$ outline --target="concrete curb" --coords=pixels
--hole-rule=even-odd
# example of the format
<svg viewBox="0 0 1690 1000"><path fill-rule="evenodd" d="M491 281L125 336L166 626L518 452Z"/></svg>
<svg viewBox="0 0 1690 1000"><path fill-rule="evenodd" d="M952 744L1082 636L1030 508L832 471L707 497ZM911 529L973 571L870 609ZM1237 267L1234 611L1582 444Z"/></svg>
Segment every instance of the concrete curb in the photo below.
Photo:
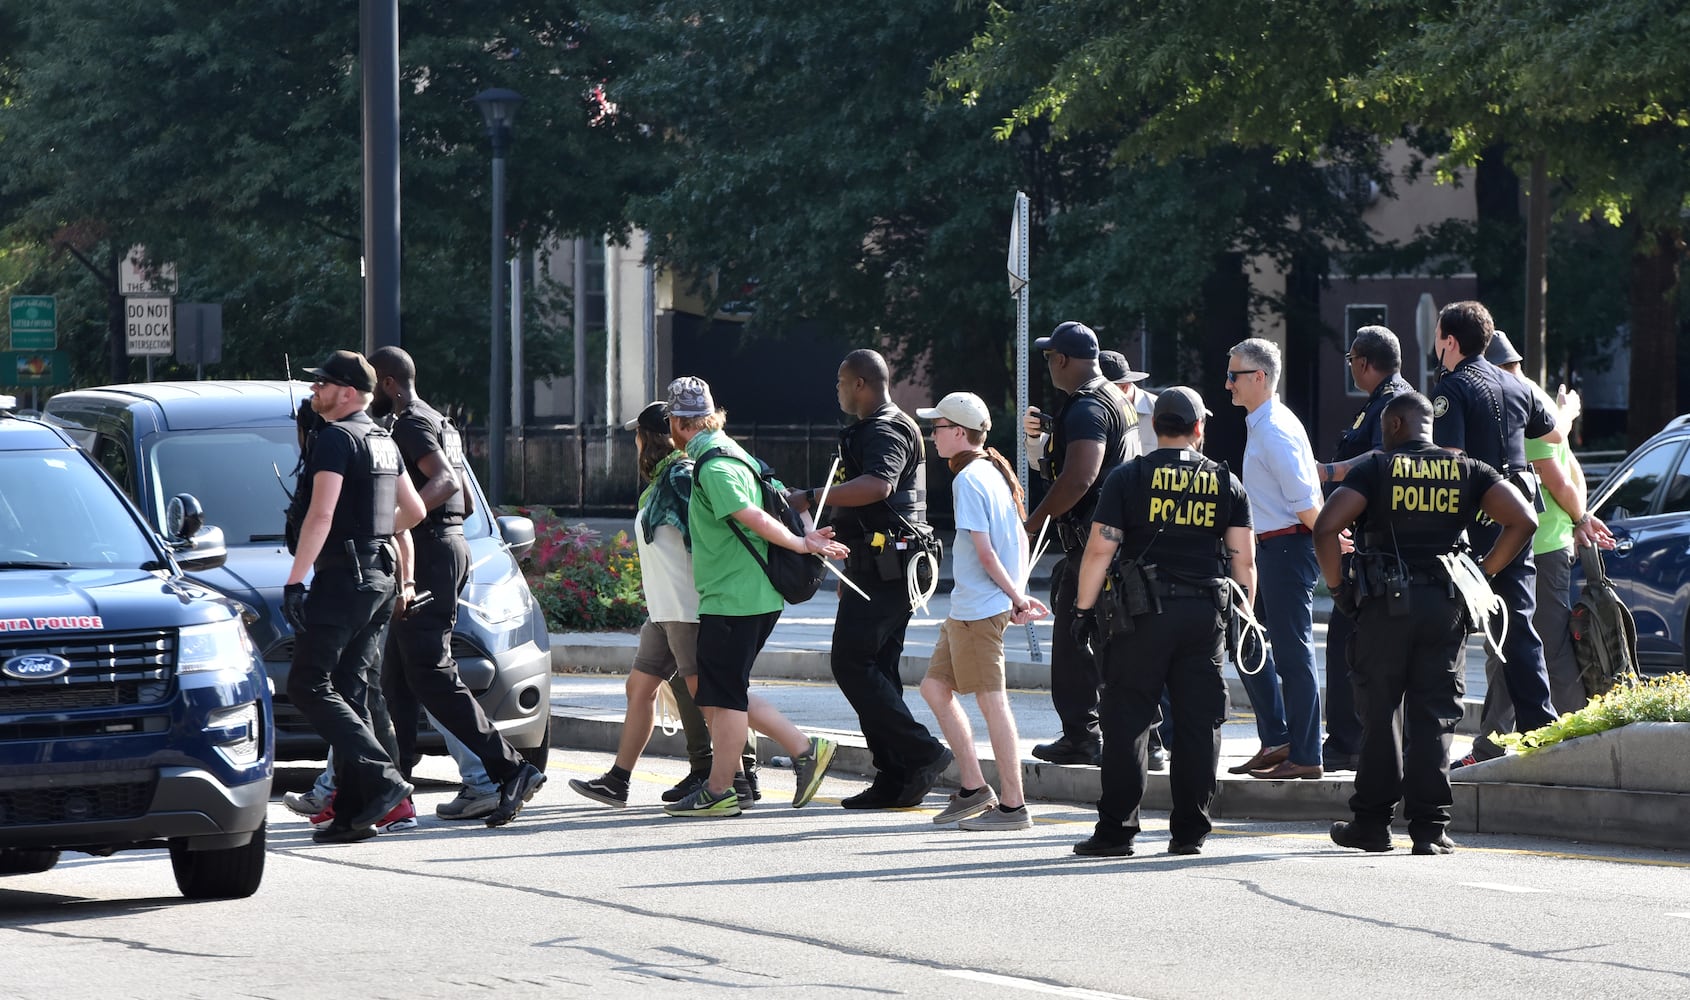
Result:
<svg viewBox="0 0 1690 1000"><path fill-rule="evenodd" d="M1584 786L1590 788L1678 794L1690 794L1690 722L1671 723L1639 722L1561 743L1527 755L1510 754L1461 769L1461 779L1470 782Z"/></svg>
<svg viewBox="0 0 1690 1000"><path fill-rule="evenodd" d="M554 674L585 671L625 673L632 669L635 644L633 635L611 641L606 636L586 643L573 634L553 634L551 638L551 661ZM760 653L754 667L754 675L761 678L829 682L833 681L829 654L822 650L778 646L778 640ZM1008 658L1005 664L1006 682L1012 689L1048 689L1050 685L1049 665ZM916 686L926 676L928 657L907 655L900 660L900 677L905 685ZM1465 699L1463 705L1464 716L1457 722L1457 733L1479 735L1483 700ZM1251 704L1241 681L1229 667L1226 675L1230 705L1247 707ZM1323 687L1321 694L1324 703L1326 695Z"/></svg>
<svg viewBox="0 0 1690 1000"><path fill-rule="evenodd" d="M1516 834L1655 848L1686 849L1690 843L1690 794L1538 784L1455 783L1452 831L1456 833ZM1266 781L1222 774L1212 812L1214 818L1284 821L1321 821L1348 818L1352 780L1347 776L1314 780ZM1100 797L1100 771L1094 767L1022 762L1025 793L1030 800L1089 805ZM569 749L615 753L622 724L622 716L569 712L553 708L551 745ZM830 771L867 777L873 773L871 757L858 733L819 731L840 743ZM1144 807L1161 811L1171 808L1167 773L1149 774ZM660 756L685 757L684 736L671 735L655 731L646 753ZM982 769L990 783L999 781L996 761L982 758ZM776 748L766 739L760 748L765 764ZM953 764L941 781L955 786L957 773Z"/></svg>

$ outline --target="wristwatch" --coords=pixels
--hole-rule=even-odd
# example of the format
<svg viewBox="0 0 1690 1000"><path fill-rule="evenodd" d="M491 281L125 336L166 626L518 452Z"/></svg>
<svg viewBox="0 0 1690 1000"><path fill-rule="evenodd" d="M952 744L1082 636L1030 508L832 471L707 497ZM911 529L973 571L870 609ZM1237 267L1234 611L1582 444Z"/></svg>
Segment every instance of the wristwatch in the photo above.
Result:
<svg viewBox="0 0 1690 1000"><path fill-rule="evenodd" d="M1581 527L1585 525L1590 521L1592 516L1591 512L1587 510L1577 519L1573 523L1574 527Z"/></svg>

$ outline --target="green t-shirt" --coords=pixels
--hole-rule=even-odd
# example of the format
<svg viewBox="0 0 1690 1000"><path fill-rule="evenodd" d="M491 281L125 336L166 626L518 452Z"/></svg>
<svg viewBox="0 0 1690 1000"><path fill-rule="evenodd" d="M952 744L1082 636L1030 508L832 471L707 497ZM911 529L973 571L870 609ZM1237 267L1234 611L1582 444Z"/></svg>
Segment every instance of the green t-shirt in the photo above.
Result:
<svg viewBox="0 0 1690 1000"><path fill-rule="evenodd" d="M730 526L731 515L747 507L762 508L762 491L757 477L748 466L724 457L695 467L688 522L692 541L694 583L700 595L699 614L746 617L783 610L784 600ZM686 452L696 463L705 453L718 446L752 462L749 455L723 431L707 431L692 438ZM759 554L766 557L768 545L759 535L741 527Z"/></svg>
<svg viewBox="0 0 1690 1000"><path fill-rule="evenodd" d="M1538 527L1533 537L1532 550L1535 555L1572 548L1573 542L1573 525L1570 516L1545 489L1543 495L1545 510L1540 514ZM1532 462L1549 458L1565 472L1569 468L1570 448L1566 443L1551 444L1539 439L1526 439L1526 458Z"/></svg>

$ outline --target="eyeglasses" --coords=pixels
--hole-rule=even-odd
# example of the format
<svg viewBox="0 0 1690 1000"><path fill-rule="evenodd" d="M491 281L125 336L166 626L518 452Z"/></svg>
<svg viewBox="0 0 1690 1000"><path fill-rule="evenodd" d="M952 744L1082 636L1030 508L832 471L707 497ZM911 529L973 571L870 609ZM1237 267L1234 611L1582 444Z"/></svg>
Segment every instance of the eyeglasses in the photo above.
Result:
<svg viewBox="0 0 1690 1000"><path fill-rule="evenodd" d="M1234 382L1242 375L1257 373L1261 371L1260 369L1243 369L1241 370L1228 370L1226 377L1227 382Z"/></svg>
<svg viewBox="0 0 1690 1000"><path fill-rule="evenodd" d="M960 429L962 425L960 425L953 423L941 423L935 422L932 429L936 432L940 430L947 429L956 428Z"/></svg>

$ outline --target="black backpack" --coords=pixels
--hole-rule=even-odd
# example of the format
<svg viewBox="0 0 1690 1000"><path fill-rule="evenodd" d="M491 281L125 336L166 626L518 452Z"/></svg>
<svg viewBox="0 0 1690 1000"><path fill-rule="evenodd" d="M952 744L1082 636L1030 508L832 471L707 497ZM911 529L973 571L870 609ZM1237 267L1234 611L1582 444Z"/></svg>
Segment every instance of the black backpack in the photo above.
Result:
<svg viewBox="0 0 1690 1000"><path fill-rule="evenodd" d="M767 558L759 553L739 524L730 517L726 522L763 570L770 582L788 604L802 603L812 598L818 591L826 570L821 557L810 553L801 553L769 544ZM717 458L729 458L749 467L757 477L763 497L762 509L799 537L805 537L807 530L801 514L788 504L781 490L776 485L772 469L758 459L754 464L719 446L707 452L697 460L693 472L695 482L707 462Z"/></svg>
<svg viewBox="0 0 1690 1000"><path fill-rule="evenodd" d="M1588 697L1594 698L1622 684L1635 684L1638 680L1638 635L1633 615L1620 599L1605 571L1600 553L1593 545L1579 545L1579 556L1585 577L1578 602L1572 608L1570 623L1574 654L1580 670L1580 677Z"/></svg>

